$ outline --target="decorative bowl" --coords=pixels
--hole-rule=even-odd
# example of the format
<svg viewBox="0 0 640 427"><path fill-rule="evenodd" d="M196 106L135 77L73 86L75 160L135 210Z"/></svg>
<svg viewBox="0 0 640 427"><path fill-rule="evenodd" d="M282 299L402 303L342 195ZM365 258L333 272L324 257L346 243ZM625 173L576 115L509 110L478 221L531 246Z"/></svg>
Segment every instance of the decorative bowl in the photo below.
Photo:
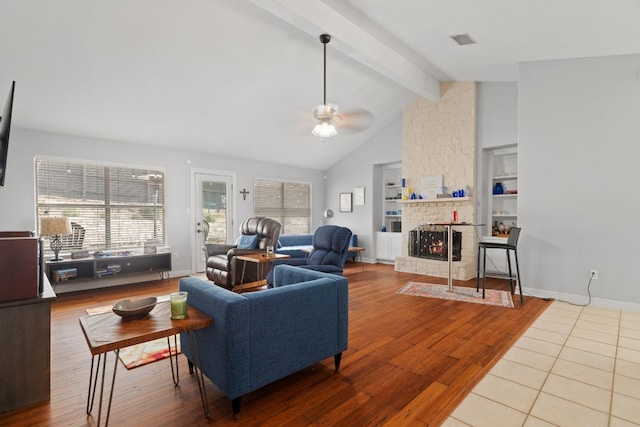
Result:
<svg viewBox="0 0 640 427"><path fill-rule="evenodd" d="M112 307L113 312L122 317L130 319L133 318L140 318L146 316L155 306L157 302L157 297L147 297L149 298L131 299L126 299L118 302Z"/></svg>

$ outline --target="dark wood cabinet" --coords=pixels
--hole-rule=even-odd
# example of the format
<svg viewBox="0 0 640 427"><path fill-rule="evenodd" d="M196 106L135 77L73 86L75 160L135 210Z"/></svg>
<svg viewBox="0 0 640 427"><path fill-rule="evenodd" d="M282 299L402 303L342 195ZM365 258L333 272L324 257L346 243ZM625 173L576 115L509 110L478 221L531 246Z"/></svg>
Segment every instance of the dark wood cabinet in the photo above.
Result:
<svg viewBox="0 0 640 427"><path fill-rule="evenodd" d="M39 297L4 302L0 302L0 341L4 349L0 353L0 364L2 371L0 378L0 413L49 400L50 396L51 303L55 300L56 296L48 280L44 276L43 283L43 293ZM33 270L37 270L37 265L33 265Z"/></svg>

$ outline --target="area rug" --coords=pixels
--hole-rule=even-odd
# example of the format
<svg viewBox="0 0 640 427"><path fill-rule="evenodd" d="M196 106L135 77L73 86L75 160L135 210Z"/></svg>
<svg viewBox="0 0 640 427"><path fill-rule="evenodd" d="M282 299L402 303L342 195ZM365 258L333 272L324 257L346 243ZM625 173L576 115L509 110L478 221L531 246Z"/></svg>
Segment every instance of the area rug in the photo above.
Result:
<svg viewBox="0 0 640 427"><path fill-rule="evenodd" d="M487 289L483 300L482 296L482 291L476 292L475 288L453 286L453 292L448 292L448 285L443 285L415 282L409 282L396 292L399 294L444 299L457 301L499 306L513 308L514 306L510 292Z"/></svg>
<svg viewBox="0 0 640 427"><path fill-rule="evenodd" d="M119 353L119 357L124 366L128 369L132 369L141 366L172 356L176 354L176 349L173 337L170 337L171 350L170 351L167 345L167 338L160 338L155 340L121 349ZM177 353L180 353L180 341L178 338L177 345Z"/></svg>

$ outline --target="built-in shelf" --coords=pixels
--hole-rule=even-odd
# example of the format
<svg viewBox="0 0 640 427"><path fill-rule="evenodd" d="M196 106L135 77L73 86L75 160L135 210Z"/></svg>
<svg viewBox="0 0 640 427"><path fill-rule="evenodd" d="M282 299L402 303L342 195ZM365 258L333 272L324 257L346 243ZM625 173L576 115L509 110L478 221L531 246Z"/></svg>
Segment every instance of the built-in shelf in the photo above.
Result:
<svg viewBox="0 0 640 427"><path fill-rule="evenodd" d="M382 230L389 232L395 231L397 232L401 231L402 213L401 205L398 205L405 190L402 186L402 174L401 163L397 162L382 166L382 195L383 199L382 206Z"/></svg>
<svg viewBox="0 0 640 427"><path fill-rule="evenodd" d="M486 183L488 198L486 206L489 226L484 233L494 235L498 234L498 230L507 230L513 226L517 226L518 214L518 182L518 155L516 146L493 149L486 160L488 160L487 168L490 177ZM499 182L502 188L499 194L492 194ZM502 266L497 269L502 270Z"/></svg>

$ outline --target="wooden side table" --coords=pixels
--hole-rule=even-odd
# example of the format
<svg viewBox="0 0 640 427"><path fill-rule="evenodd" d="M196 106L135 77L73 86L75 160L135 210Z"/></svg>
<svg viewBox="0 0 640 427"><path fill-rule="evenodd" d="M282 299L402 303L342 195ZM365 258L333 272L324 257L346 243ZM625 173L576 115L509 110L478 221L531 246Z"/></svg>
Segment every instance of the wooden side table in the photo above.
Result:
<svg viewBox="0 0 640 427"><path fill-rule="evenodd" d="M80 325L92 355L91 369L87 402L87 414L91 413L102 355L104 355L101 377L98 420L97 425L100 426L103 399L107 354L111 351L115 351L115 360L106 415L105 426L108 425L118 363L118 351L122 348L182 333L186 333L188 337L188 344L191 351L205 416L209 418L209 410L206 398L204 379L200 366L200 362L196 336L193 331L205 328L212 324L212 319L192 307L188 307L188 318L181 320L171 320L170 315L170 302L162 302L157 304L147 317L139 319L124 319L112 312L84 316L79 319ZM95 356L99 356L95 374L93 368ZM175 385L179 380L179 373L178 379L174 378ZM171 361L173 375L173 358Z"/></svg>
<svg viewBox="0 0 640 427"><path fill-rule="evenodd" d="M265 252L258 253L243 255L238 255L236 258L244 263L238 292L247 289L255 287L264 286L266 283L266 274L269 271L263 272L263 266L268 266L270 269L270 263L274 260L290 258L290 255L274 253L272 256L267 256ZM244 283L244 277L247 262L257 263L257 269L258 279L256 282ZM252 285L250 286L243 287L243 285Z"/></svg>

